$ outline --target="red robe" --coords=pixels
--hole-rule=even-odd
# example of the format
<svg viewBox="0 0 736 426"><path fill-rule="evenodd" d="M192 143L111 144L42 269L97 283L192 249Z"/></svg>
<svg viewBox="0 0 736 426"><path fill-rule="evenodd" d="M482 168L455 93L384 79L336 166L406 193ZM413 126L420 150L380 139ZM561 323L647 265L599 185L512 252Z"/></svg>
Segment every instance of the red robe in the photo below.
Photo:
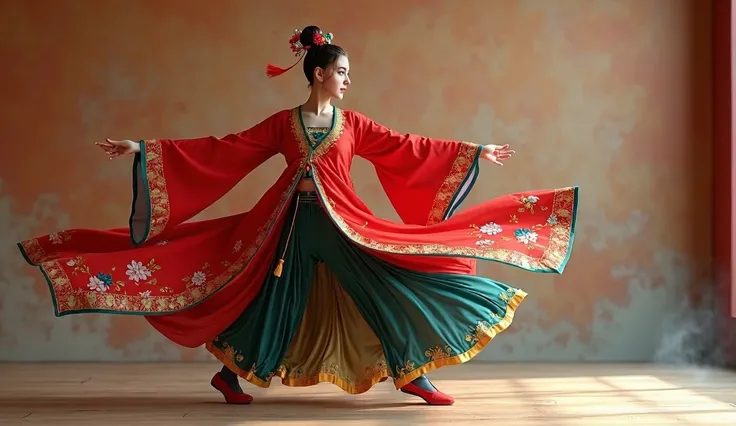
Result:
<svg viewBox="0 0 736 426"><path fill-rule="evenodd" d="M474 274L476 259L496 261L534 272L562 273L572 248L578 197L578 187L531 191L498 197L452 215L477 179L481 145L460 141L432 139L393 131L356 112L336 109L331 133L311 152L298 108L278 112L250 129L220 138L211 137L183 140L164 139L143 141L133 167L134 199L129 228L106 230L72 229L24 241L18 244L28 262L40 268L48 282L57 316L87 312L142 314L157 330L181 346L194 347L207 343L229 326L257 294L271 267L289 199L306 167L312 167L318 193L335 225L356 245L398 266L428 272ZM288 167L250 211L212 220L186 222L232 189L244 177L275 154L283 154ZM403 224L375 217L355 193L349 170L356 154L373 163L380 181Z"/></svg>

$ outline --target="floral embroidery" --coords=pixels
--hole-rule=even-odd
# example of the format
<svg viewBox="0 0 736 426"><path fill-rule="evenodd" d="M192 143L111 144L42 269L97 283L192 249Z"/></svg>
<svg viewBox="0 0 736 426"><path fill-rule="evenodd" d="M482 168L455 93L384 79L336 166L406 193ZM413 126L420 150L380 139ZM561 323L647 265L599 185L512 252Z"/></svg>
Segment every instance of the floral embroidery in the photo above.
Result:
<svg viewBox="0 0 736 426"><path fill-rule="evenodd" d="M125 286L125 282L121 280L114 281L112 274L100 272L96 274L92 274L84 259L78 256L67 261L66 265L72 268L72 275L80 274L89 275L89 279L86 287L93 292L101 293L105 293L111 288L118 292L122 291ZM143 279L150 285L156 285L156 279L148 280L151 275L153 271L162 269L152 259L145 267L142 262L138 262L134 260L128 265L126 272L129 280L134 281L138 284L139 275L145 275ZM69 284L69 279L61 277L57 279L63 284ZM59 266L55 271L54 277L64 272ZM114 266L111 272L115 272L116 268ZM48 278L52 278L51 273ZM127 305L127 302L122 304Z"/></svg>
<svg viewBox="0 0 736 426"><path fill-rule="evenodd" d="M200 270L196 271L191 275L185 277L181 280L187 283L187 287L192 286L196 287L200 287L204 285L207 281L209 276L211 275L209 263L205 263Z"/></svg>
<svg viewBox="0 0 736 426"><path fill-rule="evenodd" d="M48 235L49 241L53 244L57 244L55 245L61 244L71 239L71 237L68 232L63 231L61 232L53 232Z"/></svg>
<svg viewBox="0 0 736 426"><path fill-rule="evenodd" d="M519 201L523 206L517 210L522 213L528 210L532 214L534 214L534 207L540 199L536 196L531 195L527 196L523 196Z"/></svg>
<svg viewBox="0 0 736 426"><path fill-rule="evenodd" d="M332 362L323 360L317 368L304 369L285 360L273 371L262 378L256 374L255 362L250 369L241 367L243 359L238 357L239 352L228 344L215 337L213 341L206 344L206 349L225 365L244 379L257 386L264 388L269 387L272 377L281 377L284 384L288 386L309 386L324 382L332 382L344 390L352 394L362 393L389 376L385 357L378 358L372 367L365 367L360 375L356 370L351 375L352 365ZM427 359L416 363L411 360L406 360L403 365L396 365L393 376L396 389L400 388L423 374L443 366L460 364L474 358L497 335L508 327L516 309L526 296L523 291L510 288L500 293L500 296L508 300L505 313L501 314L490 313L491 317L499 320L492 325L487 321L481 320L469 327L469 331L463 338L469 344L464 348L453 349L447 344L438 345L425 350L424 354Z"/></svg>
<svg viewBox="0 0 736 426"><path fill-rule="evenodd" d="M259 387L268 388L273 377L280 377L286 386L309 386L324 382L332 382L344 390L352 394L357 394L365 392L375 384L390 376L385 359L382 355L371 364L365 367L360 371L352 371L355 366L324 361L317 367L307 372L302 367L293 365L285 359L274 371L269 372L265 377L260 377L256 371L256 362L249 367L241 367L245 359L239 352L226 343L221 342L217 337L205 345L206 349L225 365L241 377Z"/></svg>
<svg viewBox="0 0 736 426"><path fill-rule="evenodd" d="M416 369L414 362L407 360L403 366L396 365L396 371L398 377L403 376L411 372Z"/></svg>
<svg viewBox="0 0 736 426"><path fill-rule="evenodd" d="M300 174L295 172L290 186L281 195L278 203L268 217L262 222L254 225L253 235L243 239L241 250L231 259L217 259L218 270L209 271L202 269L208 280L199 286L190 284L183 289L179 286L159 285L155 273L162 268L155 262L137 259L119 268L120 272L116 272L116 268L102 272L110 275L113 282L109 285L87 266L83 257L76 257L59 261L53 259L54 254L44 251L53 244L45 239L34 238L20 243L23 252L30 263L40 268L47 277L55 303L55 314L60 315L71 312L82 312L90 310L102 310L110 312L161 313L176 311L197 303L217 291L235 275L245 268L256 254L269 235L277 219L282 213ZM154 177L148 167L149 187L165 188L165 182L151 182ZM126 289L126 283L150 286L144 291ZM148 161L163 161L155 156L156 144L150 144L146 147L152 151ZM190 282L194 278L194 284L199 283L200 274L194 277L195 270L188 277ZM167 194L156 193L156 200L168 200ZM72 277L79 274L88 276L81 281ZM88 279L94 275L101 283ZM159 208L169 205L157 204ZM137 276L138 282L131 279Z"/></svg>
<svg viewBox="0 0 736 426"><path fill-rule="evenodd" d="M425 356L432 361L436 361L444 359L451 358L452 356L452 350L450 346L446 345L444 347L436 346L425 351Z"/></svg>
<svg viewBox="0 0 736 426"><path fill-rule="evenodd" d="M90 276L88 286L89 289L93 291L104 292L106 292L110 284L107 283L102 280L96 276Z"/></svg>
<svg viewBox="0 0 736 426"><path fill-rule="evenodd" d="M540 211L544 200L546 209L552 208L557 214L558 218L563 217L559 211L566 212L567 218L553 226L535 224L530 227L526 224L531 221L530 215L525 215L522 228L528 228L537 234L537 243L528 245L522 250L518 247L519 243L513 235L507 236L498 234L494 243L477 243L484 235L478 225L470 225L473 230L469 233L476 238L462 240L451 234L447 237L454 239L453 243L427 242L410 243L398 242L386 242L372 238L362 228L358 228L355 218L347 219L342 216L321 180L319 169L314 169L314 180L324 202L323 206L333 221L344 235L356 244L376 251L406 255L442 255L470 257L500 262L537 272L550 272L561 273L567 262L571 248L574 220L573 212L577 205L577 186L547 191L539 191L533 198ZM540 243L539 232L543 227L548 229L543 235ZM506 213L494 212L498 215Z"/></svg>
<svg viewBox="0 0 736 426"><path fill-rule="evenodd" d="M198 271L193 274L193 275L191 279L192 284L196 286L200 286L204 284L205 283L207 279L207 275L202 271Z"/></svg>
<svg viewBox="0 0 736 426"><path fill-rule="evenodd" d="M494 236L501 233L503 230L501 226L494 222L490 222L486 224L479 227L475 225L471 225L471 228L476 229L470 233L480 239L474 244L481 247L488 247L496 243L495 241L483 238L487 235Z"/></svg>
<svg viewBox="0 0 736 426"><path fill-rule="evenodd" d="M465 341L472 343L476 343L480 341L483 336L487 335L490 329L490 325L485 321L478 321L475 327L470 334L465 335Z"/></svg>
<svg viewBox="0 0 736 426"><path fill-rule="evenodd" d="M529 229L522 228L514 230L514 234L518 242L525 244L535 243L537 241L538 235L537 233L532 231Z"/></svg>
<svg viewBox="0 0 736 426"><path fill-rule="evenodd" d="M89 269L84 262L84 258L78 256L68 261L67 261L66 265L73 268L72 271L73 274L81 273L85 274L89 274Z"/></svg>
<svg viewBox="0 0 736 426"><path fill-rule="evenodd" d="M238 240L234 245L232 251L234 254L239 252L242 248L242 240Z"/></svg>
<svg viewBox="0 0 736 426"><path fill-rule="evenodd" d="M318 373L334 375L335 376L342 376L340 366L336 363L332 363L328 364L324 363L321 364L318 369Z"/></svg>
<svg viewBox="0 0 736 426"><path fill-rule="evenodd" d="M493 222L484 225L480 227L480 232L490 235L494 235L498 234L502 232L502 230L501 226Z"/></svg>
<svg viewBox="0 0 736 426"><path fill-rule="evenodd" d="M141 262L133 260L127 267L126 274L129 280L138 283L141 281L145 281L152 276L152 271L146 266ZM150 261L153 262L153 260Z"/></svg>
<svg viewBox="0 0 736 426"><path fill-rule="evenodd" d="M364 370L363 381L366 381L373 377L380 376L387 376L388 374L387 367L388 369L387 363L385 357L381 357L370 367L366 367Z"/></svg>

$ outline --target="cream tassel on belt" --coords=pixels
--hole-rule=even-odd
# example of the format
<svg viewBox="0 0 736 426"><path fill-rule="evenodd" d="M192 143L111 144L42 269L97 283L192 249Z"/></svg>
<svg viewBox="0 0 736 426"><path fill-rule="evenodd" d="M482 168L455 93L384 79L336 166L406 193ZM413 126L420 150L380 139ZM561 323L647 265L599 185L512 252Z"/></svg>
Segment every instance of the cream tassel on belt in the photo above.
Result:
<svg viewBox="0 0 736 426"><path fill-rule="evenodd" d="M273 272L276 277L281 277L283 270L284 260L290 240L291 235L292 235L299 206L299 202L300 196L298 192L296 198L296 203L289 231L283 252L281 257L278 262L278 263Z"/></svg>

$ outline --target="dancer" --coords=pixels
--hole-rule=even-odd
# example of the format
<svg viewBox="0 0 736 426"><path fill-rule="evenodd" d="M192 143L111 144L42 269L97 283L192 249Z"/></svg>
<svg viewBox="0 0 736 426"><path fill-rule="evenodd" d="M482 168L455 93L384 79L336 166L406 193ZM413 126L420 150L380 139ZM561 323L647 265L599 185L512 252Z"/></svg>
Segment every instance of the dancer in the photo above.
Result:
<svg viewBox="0 0 736 426"><path fill-rule="evenodd" d="M541 273L562 273L571 252L578 198L578 187L531 191L502 196L455 213L477 179L481 158L500 165L514 153L508 146L486 145L397 133L356 112L336 108L331 101L342 99L350 84L348 55L331 41L333 36L311 26L295 33L289 42L302 63L312 93L303 105L278 112L247 130L220 138L105 141L97 144L112 158L133 153L133 199L129 227L109 230L71 229L18 243L28 263L39 267L48 282L57 316L84 312L141 314L163 335L186 348L204 345L224 366L210 381L229 403L248 403L253 400L238 384L238 377L265 388L275 376L288 386L308 386L328 381L353 394L364 393L375 384L391 377L396 388L435 405L453 404L453 398L436 389L424 373L470 360L510 324L526 292L475 274L476 259L494 261ZM187 221L230 191L241 179L277 153L285 157L286 170L250 211L221 218L191 222ZM353 156L360 156L373 163L381 184L402 222L376 218L356 194L349 172ZM289 70L268 65L270 77Z"/></svg>

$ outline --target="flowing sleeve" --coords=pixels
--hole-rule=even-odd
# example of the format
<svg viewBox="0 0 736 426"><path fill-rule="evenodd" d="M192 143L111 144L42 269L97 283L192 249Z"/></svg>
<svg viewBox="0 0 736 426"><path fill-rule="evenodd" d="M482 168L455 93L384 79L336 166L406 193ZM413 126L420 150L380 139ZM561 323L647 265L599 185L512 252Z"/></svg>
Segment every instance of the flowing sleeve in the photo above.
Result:
<svg viewBox="0 0 736 426"><path fill-rule="evenodd" d="M279 146L281 127L280 114L277 113L246 130L221 137L205 137L179 140L167 139L140 140L141 150L135 156L133 166L133 199L129 223L131 240L134 245L139 245L161 236L166 231L190 219L223 196L248 174L281 150Z"/></svg>
<svg viewBox="0 0 736 426"><path fill-rule="evenodd" d="M472 189L479 172L479 161L482 145L469 142L431 138L410 134L402 134L386 127L360 114L353 112L353 124L355 131L356 155L364 158L373 164L382 187L397 213L406 224L427 225L441 222L452 215Z"/></svg>

